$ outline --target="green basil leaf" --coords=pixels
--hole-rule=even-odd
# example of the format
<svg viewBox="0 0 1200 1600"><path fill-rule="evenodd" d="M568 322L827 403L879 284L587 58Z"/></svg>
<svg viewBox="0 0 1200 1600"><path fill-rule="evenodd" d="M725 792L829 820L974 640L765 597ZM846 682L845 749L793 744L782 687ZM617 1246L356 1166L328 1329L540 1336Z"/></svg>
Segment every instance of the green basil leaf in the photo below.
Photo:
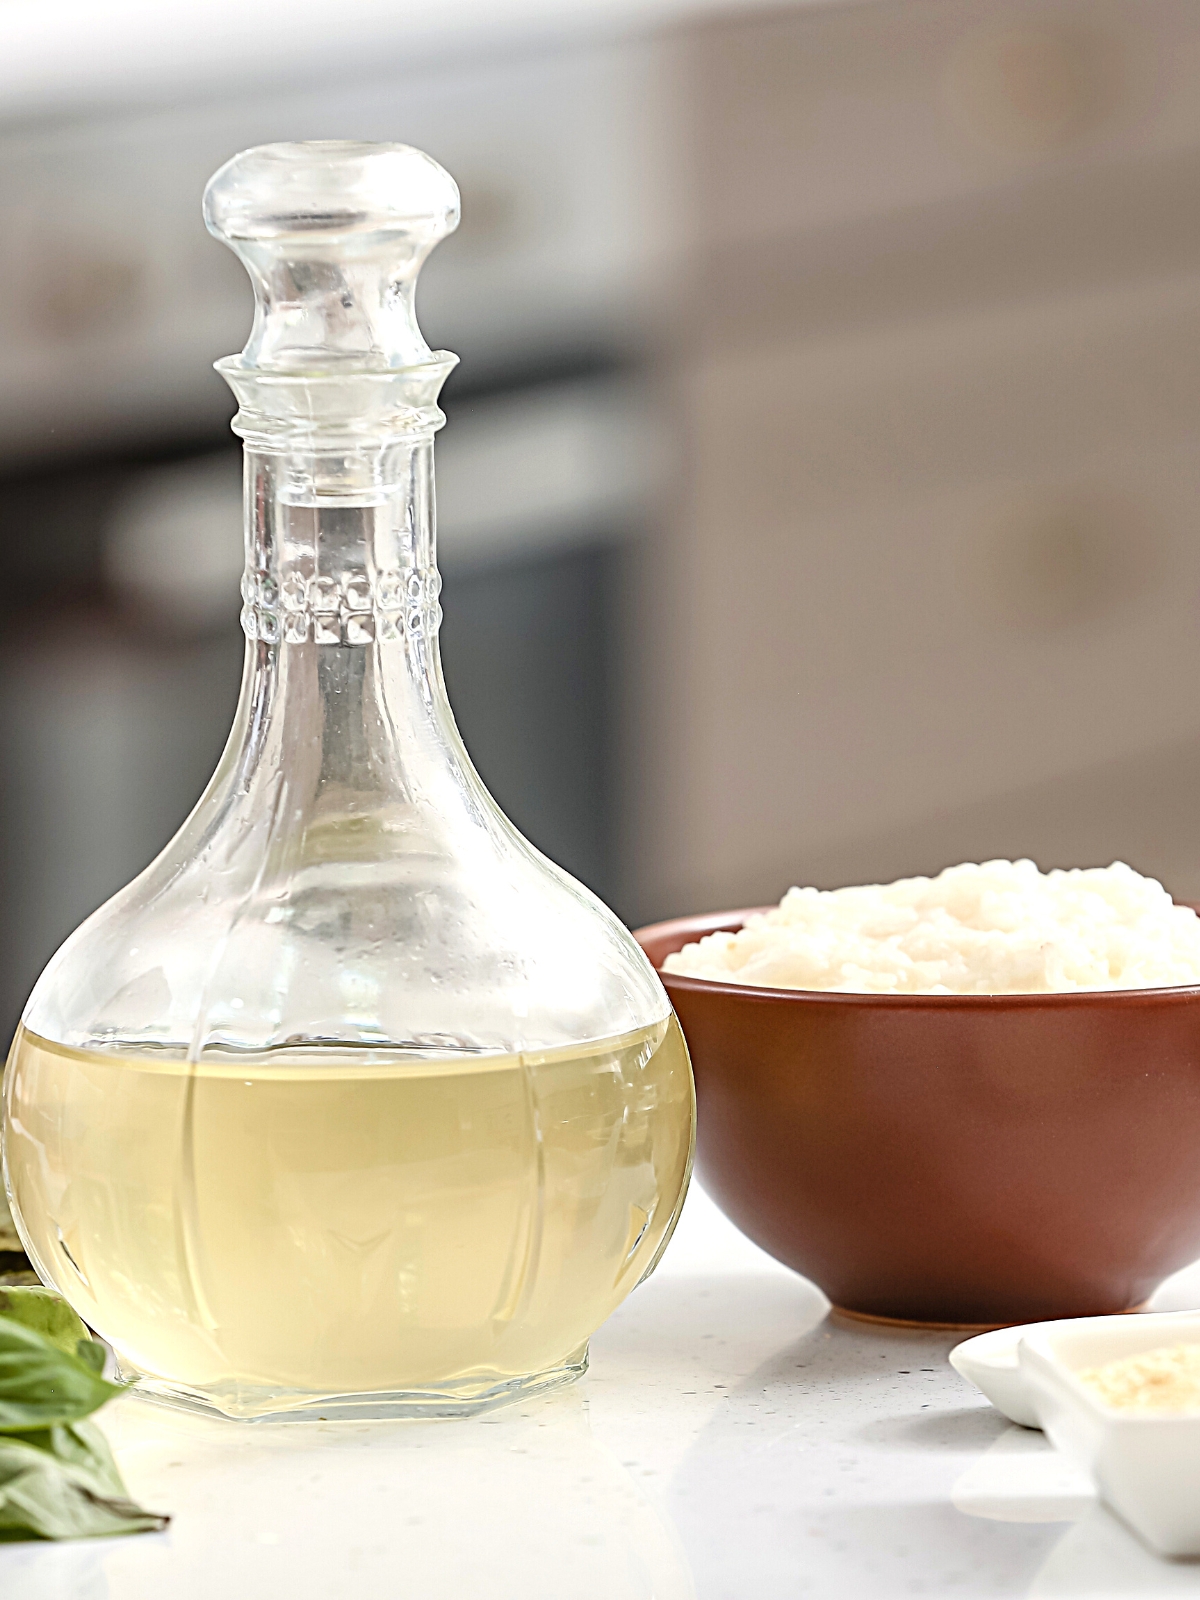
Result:
<svg viewBox="0 0 1200 1600"><path fill-rule="evenodd" d="M86 1326L63 1298L45 1287L0 1287L0 1317L9 1318L41 1334L65 1353L75 1355L80 1341L93 1342Z"/></svg>
<svg viewBox="0 0 1200 1600"><path fill-rule="evenodd" d="M88 1338L78 1340L74 1350L77 1359L98 1375L102 1373L107 1359L107 1349L100 1341Z"/></svg>
<svg viewBox="0 0 1200 1600"><path fill-rule="evenodd" d="M169 1519L142 1509L128 1498L106 1443L94 1428L75 1425L0 1437L0 1540L27 1537L58 1539L106 1536L162 1529Z"/></svg>
<svg viewBox="0 0 1200 1600"><path fill-rule="evenodd" d="M128 1494L105 1436L94 1422L85 1419L75 1423L57 1425L51 1428L3 1436L33 1445L47 1451L65 1464L77 1468L90 1475L99 1489L117 1498L128 1498Z"/></svg>
<svg viewBox="0 0 1200 1600"><path fill-rule="evenodd" d="M122 1389L106 1381L90 1365L53 1344L46 1336L5 1316L0 1316L0 1434L50 1427L55 1424L73 1422L93 1412Z"/></svg>
<svg viewBox="0 0 1200 1600"><path fill-rule="evenodd" d="M114 1496L128 1498L128 1492L120 1474L105 1435L92 1420L82 1419L74 1423L59 1426L52 1430L55 1440L54 1451L60 1460L68 1461L91 1472L102 1489L105 1485Z"/></svg>

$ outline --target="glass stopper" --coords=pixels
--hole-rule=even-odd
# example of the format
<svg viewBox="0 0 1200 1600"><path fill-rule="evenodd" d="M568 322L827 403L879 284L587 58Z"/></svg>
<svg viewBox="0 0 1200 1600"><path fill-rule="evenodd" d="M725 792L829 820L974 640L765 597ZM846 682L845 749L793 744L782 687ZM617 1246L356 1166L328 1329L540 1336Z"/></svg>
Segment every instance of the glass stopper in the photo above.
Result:
<svg viewBox="0 0 1200 1600"><path fill-rule="evenodd" d="M454 180L434 159L409 146L332 142L272 144L233 156L211 179L204 195L204 218L209 231L238 254L252 279L256 300L253 328L242 355L229 364L262 372L292 373L335 366L385 371L425 364L432 354L417 324L414 303L416 276L432 248L459 225L460 197Z"/></svg>

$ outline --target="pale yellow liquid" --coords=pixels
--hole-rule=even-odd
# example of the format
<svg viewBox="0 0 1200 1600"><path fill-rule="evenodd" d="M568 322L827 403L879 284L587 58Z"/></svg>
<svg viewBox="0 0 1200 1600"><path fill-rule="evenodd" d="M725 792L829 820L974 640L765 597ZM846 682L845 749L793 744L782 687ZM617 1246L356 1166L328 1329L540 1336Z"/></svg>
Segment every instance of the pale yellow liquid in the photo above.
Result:
<svg viewBox="0 0 1200 1600"><path fill-rule="evenodd" d="M19 1031L6 1070L6 1155L14 1204L37 1265L130 1368L236 1415L288 1408L322 1395L401 1394L469 1397L581 1363L587 1339L651 1265L678 1213L690 1166L694 1100L686 1048L674 1017L636 1034L547 1054L424 1059L342 1049L186 1061L71 1050Z"/></svg>

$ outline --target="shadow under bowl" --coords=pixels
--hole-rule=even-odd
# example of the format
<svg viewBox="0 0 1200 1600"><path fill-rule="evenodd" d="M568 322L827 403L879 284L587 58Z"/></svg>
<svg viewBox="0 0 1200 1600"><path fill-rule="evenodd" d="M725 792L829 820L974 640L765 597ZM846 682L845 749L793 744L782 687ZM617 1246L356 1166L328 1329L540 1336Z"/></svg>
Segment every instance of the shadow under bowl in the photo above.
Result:
<svg viewBox="0 0 1200 1600"><path fill-rule="evenodd" d="M1200 987L991 996L890 996L761 988L679 976L660 970L667 955L715 930L737 931L754 912L743 910L672 920L635 933L661 977L689 1042L698 1096L697 1164L706 1189L739 1228L774 1257L816 1282L839 1309L861 1316L951 1326L988 1326L1117 1312L1141 1305L1166 1276L1200 1256Z"/></svg>

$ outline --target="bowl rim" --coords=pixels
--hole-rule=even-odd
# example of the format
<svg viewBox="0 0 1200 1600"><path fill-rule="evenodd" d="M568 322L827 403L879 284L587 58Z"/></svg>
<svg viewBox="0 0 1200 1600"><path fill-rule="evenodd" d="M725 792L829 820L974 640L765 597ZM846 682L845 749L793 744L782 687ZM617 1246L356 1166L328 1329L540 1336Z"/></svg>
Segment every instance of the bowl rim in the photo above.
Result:
<svg viewBox="0 0 1200 1600"><path fill-rule="evenodd" d="M894 994L873 992L794 989L744 984L667 972L655 964L654 969L669 993L674 989L687 993L723 995L748 1002L867 1006L880 1009L913 1010L964 1010L1031 1009L1039 1006L1055 1009L1097 1005L1122 1007L1172 1006L1200 1000L1200 984L1129 989L1105 989L1026 993L972 994ZM682 944L716 931L737 931L752 917L777 908L777 904L666 919L634 929L633 936L640 945L683 934ZM1200 903L1176 901L1200 915Z"/></svg>

